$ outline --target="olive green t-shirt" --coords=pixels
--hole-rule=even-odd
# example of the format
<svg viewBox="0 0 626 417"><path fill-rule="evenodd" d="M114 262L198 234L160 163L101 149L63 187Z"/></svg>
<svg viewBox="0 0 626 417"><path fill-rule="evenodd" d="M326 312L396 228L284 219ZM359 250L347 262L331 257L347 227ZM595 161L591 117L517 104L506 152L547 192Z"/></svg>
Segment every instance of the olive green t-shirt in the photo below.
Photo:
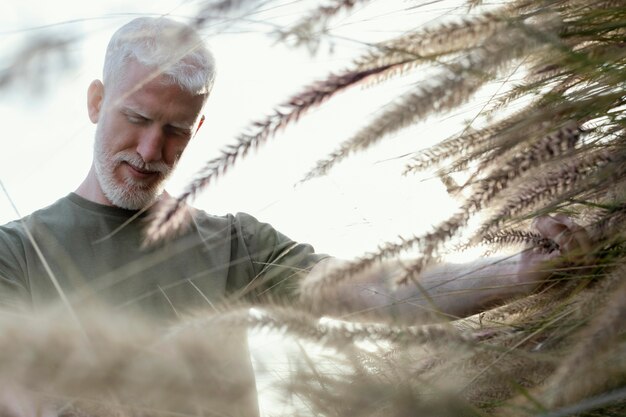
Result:
<svg viewBox="0 0 626 417"><path fill-rule="evenodd" d="M123 311L146 313L152 319L164 320L174 319L191 311L211 308L228 298L254 301L277 297L293 297L299 279L324 255L317 255L311 246L294 242L271 227L246 214L215 216L191 208L189 228L179 237L146 249L141 248L146 218L133 211L97 204L72 193L53 204L22 219L0 226L0 309L28 309L41 310L60 299L60 292L66 295L73 308L89 307L99 304ZM238 328L216 335L220 348L214 352L217 356L203 359L211 363L210 381L202 387L203 392L215 398L216 415L240 417L258 415L255 385L244 336ZM60 290L52 283L58 281Z"/></svg>
<svg viewBox="0 0 626 417"><path fill-rule="evenodd" d="M325 256L316 254L310 245L296 243L266 224L247 214L213 216L199 210L192 210L192 221L187 232L174 240L146 249L141 248L142 234L147 218L140 216L132 219L136 212L98 204L72 193L53 204L22 219L0 227L0 308L22 303L38 310L48 303L59 299L59 292L53 283L52 274L71 303L78 305L98 300L116 308L144 312L161 317L174 317L191 310L211 306L227 297L251 301L269 297L292 297L298 281L306 271Z"/></svg>

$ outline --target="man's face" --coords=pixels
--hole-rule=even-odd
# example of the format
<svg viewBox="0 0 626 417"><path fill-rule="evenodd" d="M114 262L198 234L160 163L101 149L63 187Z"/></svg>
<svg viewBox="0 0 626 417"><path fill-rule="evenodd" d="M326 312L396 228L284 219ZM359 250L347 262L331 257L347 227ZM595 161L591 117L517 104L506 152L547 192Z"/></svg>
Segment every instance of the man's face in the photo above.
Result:
<svg viewBox="0 0 626 417"><path fill-rule="evenodd" d="M164 182L172 171L192 135L206 96L202 95L195 95L183 90L163 76L151 78L154 71L131 61L127 66L124 75L104 86L104 97L99 115L95 141L94 160L95 170L102 193L111 204L128 209L140 209L154 202L163 190Z"/></svg>

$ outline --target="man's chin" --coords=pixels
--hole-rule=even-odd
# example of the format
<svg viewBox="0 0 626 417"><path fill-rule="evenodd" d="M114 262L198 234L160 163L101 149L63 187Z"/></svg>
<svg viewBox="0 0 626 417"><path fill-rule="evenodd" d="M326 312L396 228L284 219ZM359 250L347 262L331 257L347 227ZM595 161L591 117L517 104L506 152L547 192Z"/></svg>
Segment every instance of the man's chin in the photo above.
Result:
<svg viewBox="0 0 626 417"><path fill-rule="evenodd" d="M139 210L150 206L156 202L162 190L153 191L153 190L148 191L144 190L138 191L133 191L125 190L127 191L110 193L111 195L107 197L115 206L130 210Z"/></svg>
<svg viewBox="0 0 626 417"><path fill-rule="evenodd" d="M154 203L163 191L165 178L162 177L148 182L140 181L126 177L120 178L116 178L112 172L106 175L106 171L104 175L98 175L98 179L103 193L112 205L129 210L139 210L148 207Z"/></svg>

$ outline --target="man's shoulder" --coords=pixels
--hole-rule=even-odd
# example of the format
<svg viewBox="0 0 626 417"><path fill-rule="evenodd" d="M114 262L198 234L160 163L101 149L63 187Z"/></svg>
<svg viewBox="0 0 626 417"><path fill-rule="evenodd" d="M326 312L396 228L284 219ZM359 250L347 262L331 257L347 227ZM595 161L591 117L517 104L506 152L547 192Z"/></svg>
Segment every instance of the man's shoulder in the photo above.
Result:
<svg viewBox="0 0 626 417"><path fill-rule="evenodd" d="M53 203L19 219L14 220L0 226L0 256L9 260L11 253L15 259L23 259L31 244L32 239L28 233L33 233L34 225L45 224L50 222L61 209L64 204L60 199Z"/></svg>
<svg viewBox="0 0 626 417"><path fill-rule="evenodd" d="M231 214L219 215L211 214L201 209L193 207L188 212L192 215L189 217L197 227L204 228L210 228L210 229L218 227L219 228L228 226L232 223L234 216Z"/></svg>
<svg viewBox="0 0 626 417"><path fill-rule="evenodd" d="M229 235L231 239L241 239L249 245L256 247L258 246L263 247L282 244L293 243L290 238L286 236L278 230L271 224L257 219L254 215L244 212L229 213L224 215L213 215L200 210L195 209L198 214L193 216L196 224L199 230L216 234L220 231Z"/></svg>
<svg viewBox="0 0 626 417"><path fill-rule="evenodd" d="M0 233L7 235L17 236L21 236L26 234L24 227L25 224L29 224L34 222L38 222L46 223L60 215L58 214L64 212L66 213L69 206L68 203L68 195L59 199L53 203L37 210L19 219L13 220L3 225L0 225Z"/></svg>
<svg viewBox="0 0 626 417"><path fill-rule="evenodd" d="M201 209L196 208L192 208L192 216L193 220L197 225L205 227L216 228L231 227L235 230L240 229L246 230L255 228L261 225L267 225L267 223L259 222L253 215L243 212L229 213L221 215L211 214Z"/></svg>

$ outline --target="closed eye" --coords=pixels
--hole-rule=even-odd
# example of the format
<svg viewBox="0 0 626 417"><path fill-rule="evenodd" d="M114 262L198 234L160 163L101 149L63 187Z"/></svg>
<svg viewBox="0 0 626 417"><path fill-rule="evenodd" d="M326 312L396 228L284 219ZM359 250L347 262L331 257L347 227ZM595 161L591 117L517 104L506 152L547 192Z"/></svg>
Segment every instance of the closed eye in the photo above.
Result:
<svg viewBox="0 0 626 417"><path fill-rule="evenodd" d="M187 138L191 136L191 129L183 128L170 125L167 125L165 128L168 133L176 136L185 137Z"/></svg>
<svg viewBox="0 0 626 417"><path fill-rule="evenodd" d="M149 119L138 114L133 112L123 111L122 113L130 124L143 124L149 121Z"/></svg>
<svg viewBox="0 0 626 417"><path fill-rule="evenodd" d="M135 116L127 115L127 119L130 123L137 124L142 124L148 121L148 119L141 116Z"/></svg>

